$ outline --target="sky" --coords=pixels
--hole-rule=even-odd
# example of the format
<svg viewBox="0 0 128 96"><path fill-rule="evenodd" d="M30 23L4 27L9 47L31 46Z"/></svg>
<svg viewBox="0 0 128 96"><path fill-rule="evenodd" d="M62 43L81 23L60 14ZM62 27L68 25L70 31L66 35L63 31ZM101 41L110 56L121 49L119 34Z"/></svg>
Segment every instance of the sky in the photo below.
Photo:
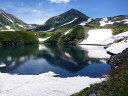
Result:
<svg viewBox="0 0 128 96"><path fill-rule="evenodd" d="M92 18L102 18L115 16L120 15L128 15L128 0L0 0L0 9L2 9L7 12L14 15L25 22L29 24L44 24L46 20L47 20L51 17L56 16L69 10L73 8L80 11L88 16Z"/></svg>

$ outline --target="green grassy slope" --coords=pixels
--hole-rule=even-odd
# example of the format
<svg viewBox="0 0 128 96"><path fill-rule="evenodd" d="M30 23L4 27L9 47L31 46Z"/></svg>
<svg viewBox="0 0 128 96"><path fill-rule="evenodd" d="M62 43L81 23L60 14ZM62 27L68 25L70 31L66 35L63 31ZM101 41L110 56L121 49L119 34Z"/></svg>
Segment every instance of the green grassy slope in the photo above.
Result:
<svg viewBox="0 0 128 96"><path fill-rule="evenodd" d="M85 37L85 35L84 28L82 26L78 25L74 27L72 31L68 34L63 36L61 40L60 39L60 44L63 45L73 45L77 44L77 42Z"/></svg>
<svg viewBox="0 0 128 96"><path fill-rule="evenodd" d="M37 38L33 33L27 32L18 31L16 32L11 32L7 31L9 32L0 32L0 45L14 45L29 44L35 44L39 43Z"/></svg>

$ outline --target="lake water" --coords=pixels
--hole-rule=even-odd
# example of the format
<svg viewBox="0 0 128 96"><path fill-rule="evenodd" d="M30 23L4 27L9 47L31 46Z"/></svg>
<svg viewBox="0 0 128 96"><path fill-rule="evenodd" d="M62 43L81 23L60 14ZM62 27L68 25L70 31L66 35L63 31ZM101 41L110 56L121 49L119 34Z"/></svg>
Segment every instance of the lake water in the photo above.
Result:
<svg viewBox="0 0 128 96"><path fill-rule="evenodd" d="M57 74L60 74L60 77L67 77L80 76L84 76L95 77L93 78L99 77L104 74L108 74L107 73L110 69L110 65L106 64L107 59L110 57L106 52L106 51L103 47L97 46L89 46L85 45L79 46L60 46L32 45L24 45L22 46L0 46L0 64L6 64L6 67L0 67L0 72L5 73L15 74L24 75L36 75L47 72L51 71Z"/></svg>

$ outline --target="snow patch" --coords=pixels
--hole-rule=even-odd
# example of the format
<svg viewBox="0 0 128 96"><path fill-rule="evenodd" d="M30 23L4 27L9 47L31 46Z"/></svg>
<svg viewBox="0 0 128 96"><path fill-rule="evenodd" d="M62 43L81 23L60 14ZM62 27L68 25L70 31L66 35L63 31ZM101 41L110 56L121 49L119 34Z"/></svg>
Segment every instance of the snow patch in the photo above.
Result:
<svg viewBox="0 0 128 96"><path fill-rule="evenodd" d="M2 87L0 91L0 95L5 96L69 96L74 93L78 92L83 89L90 86L90 84L99 83L106 79L84 77L72 77L68 78L52 77L52 76L56 75L56 74L52 72L48 72L40 75L12 75L1 73L0 74L0 85L2 85Z"/></svg>
<svg viewBox="0 0 128 96"><path fill-rule="evenodd" d="M107 18L103 18L100 22L100 26L103 26L113 24L115 22L110 21L109 22Z"/></svg>
<svg viewBox="0 0 128 96"><path fill-rule="evenodd" d="M65 33L64 35L67 35L71 30L71 29L66 32Z"/></svg>
<svg viewBox="0 0 128 96"><path fill-rule="evenodd" d="M13 28L12 30L10 26L4 26L9 30L0 30L3 31L15 31Z"/></svg>
<svg viewBox="0 0 128 96"><path fill-rule="evenodd" d="M123 22L124 20L124 24L128 24L128 19L124 19Z"/></svg>
<svg viewBox="0 0 128 96"><path fill-rule="evenodd" d="M25 28L24 25L21 25L17 23L18 26L24 28Z"/></svg>
<svg viewBox="0 0 128 96"><path fill-rule="evenodd" d="M45 38L38 38L39 42L41 42L45 41L51 37L52 36Z"/></svg>
<svg viewBox="0 0 128 96"><path fill-rule="evenodd" d="M43 32L49 32L54 30L56 28L52 28L46 31Z"/></svg>

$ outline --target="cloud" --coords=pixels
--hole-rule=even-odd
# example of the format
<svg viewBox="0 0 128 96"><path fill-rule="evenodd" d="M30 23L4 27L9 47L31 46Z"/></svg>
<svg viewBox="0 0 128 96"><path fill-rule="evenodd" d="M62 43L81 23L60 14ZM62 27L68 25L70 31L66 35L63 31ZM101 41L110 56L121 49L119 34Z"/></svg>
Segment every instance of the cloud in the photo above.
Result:
<svg viewBox="0 0 128 96"><path fill-rule="evenodd" d="M52 3L66 3L70 2L70 0L48 0Z"/></svg>
<svg viewBox="0 0 128 96"><path fill-rule="evenodd" d="M37 13L40 14L41 12L35 9L32 10L33 13Z"/></svg>

